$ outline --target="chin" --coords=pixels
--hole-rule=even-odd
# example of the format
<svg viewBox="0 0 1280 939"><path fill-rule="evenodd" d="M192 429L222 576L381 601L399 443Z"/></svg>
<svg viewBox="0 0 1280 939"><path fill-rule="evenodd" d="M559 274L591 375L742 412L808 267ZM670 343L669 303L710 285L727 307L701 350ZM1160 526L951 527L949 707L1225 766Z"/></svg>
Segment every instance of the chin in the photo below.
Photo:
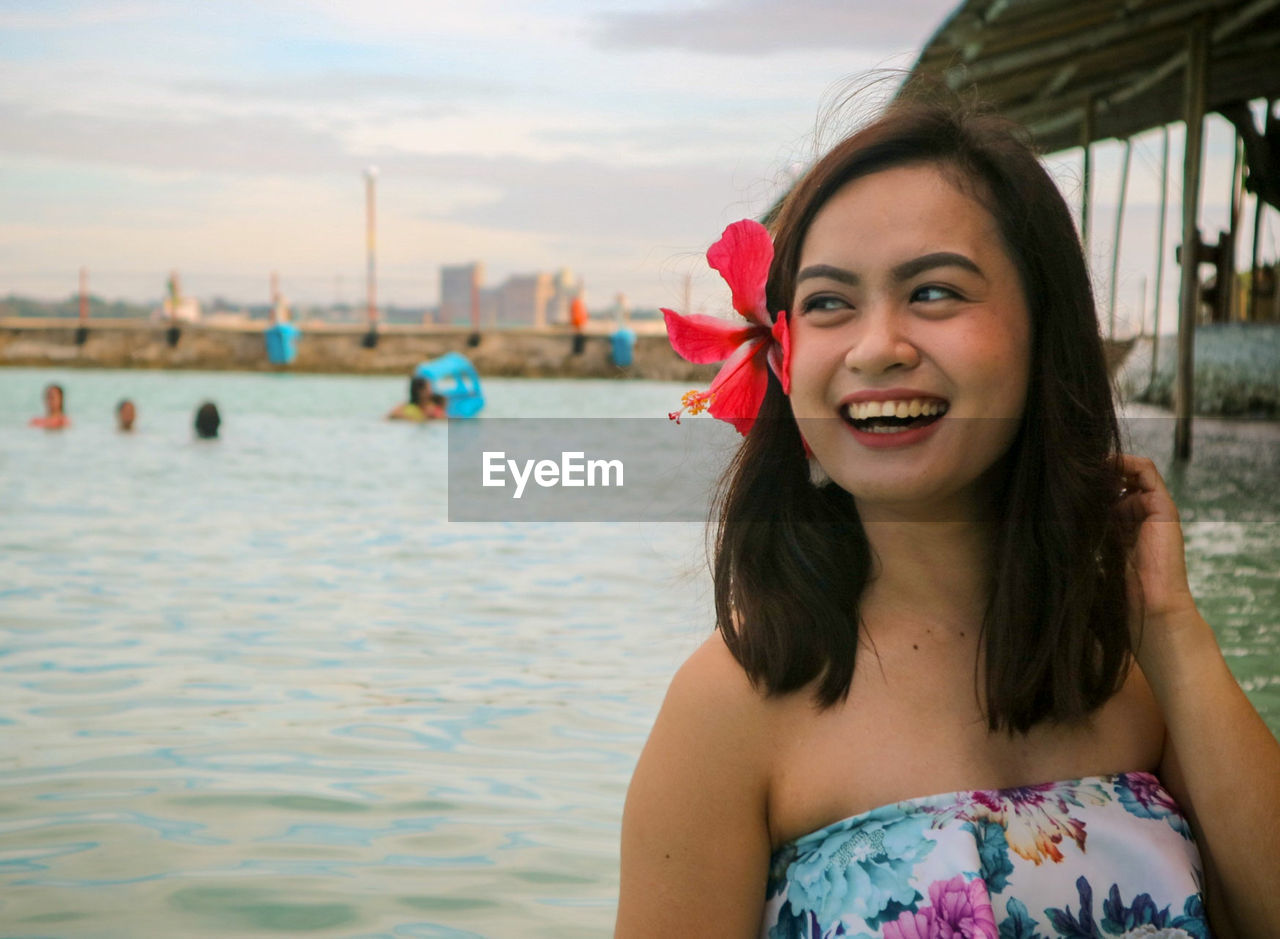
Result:
<svg viewBox="0 0 1280 939"><path fill-rule="evenodd" d="M971 480L957 481L954 475L949 474L940 479L906 478L901 474L878 474L874 477L837 467L835 473L828 470L833 482L851 495L860 514L865 519L901 518L926 523L970 520L981 514L978 494Z"/></svg>

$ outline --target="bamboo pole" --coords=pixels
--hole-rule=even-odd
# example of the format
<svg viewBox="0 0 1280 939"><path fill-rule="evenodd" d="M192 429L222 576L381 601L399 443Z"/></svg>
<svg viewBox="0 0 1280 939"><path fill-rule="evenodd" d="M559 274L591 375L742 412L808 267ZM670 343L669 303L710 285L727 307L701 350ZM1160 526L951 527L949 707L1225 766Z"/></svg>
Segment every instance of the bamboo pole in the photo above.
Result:
<svg viewBox="0 0 1280 939"><path fill-rule="evenodd" d="M1218 273L1218 278L1223 282L1218 285L1219 296L1214 318L1215 322L1229 322L1236 318L1237 312L1235 262L1242 211L1244 164L1243 142L1238 134L1233 134L1233 163L1229 204L1229 224L1227 233L1219 239L1225 238L1224 256L1226 262Z"/></svg>
<svg viewBox="0 0 1280 939"><path fill-rule="evenodd" d="M376 330L377 322L376 283L376 215L375 200L376 170L372 165L365 170L366 194L366 221L367 263L366 276L367 298L367 318L370 331Z"/></svg>
<svg viewBox="0 0 1280 939"><path fill-rule="evenodd" d="M1121 246L1122 228L1131 158L1131 139L1126 139L1117 208L1111 264L1109 291L1109 338L1114 339L1116 322L1117 284L1119 261Z"/></svg>
<svg viewBox="0 0 1280 939"><path fill-rule="evenodd" d="M1194 399L1194 339L1199 301L1198 265L1199 261L1198 207L1200 191L1203 136L1208 59L1208 16L1199 16L1188 32L1188 62L1185 77L1185 111L1186 137L1184 150L1181 277L1177 367L1174 399L1175 415L1174 460L1185 461L1190 459L1192 435L1192 415Z"/></svg>
<svg viewBox="0 0 1280 939"><path fill-rule="evenodd" d="M1163 125L1162 132L1161 192L1158 226L1156 261L1151 369L1148 387L1154 384L1158 361L1160 329L1160 321L1165 253L1166 225L1168 201L1168 178L1170 147L1168 125Z"/></svg>
<svg viewBox="0 0 1280 939"><path fill-rule="evenodd" d="M1256 314L1259 272L1259 242L1263 215L1265 207L1265 201L1256 192L1251 243L1250 286L1245 317L1247 321L1254 321ZM1263 128L1264 138L1272 125L1274 101L1267 98Z"/></svg>

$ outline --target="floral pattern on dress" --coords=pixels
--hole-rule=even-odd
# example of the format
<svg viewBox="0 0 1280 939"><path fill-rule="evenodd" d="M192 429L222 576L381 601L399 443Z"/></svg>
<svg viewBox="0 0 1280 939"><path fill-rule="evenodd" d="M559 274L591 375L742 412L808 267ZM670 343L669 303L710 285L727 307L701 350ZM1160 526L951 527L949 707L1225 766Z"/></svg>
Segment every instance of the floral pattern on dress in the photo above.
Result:
<svg viewBox="0 0 1280 939"><path fill-rule="evenodd" d="M1051 783L994 791L976 791L965 793L956 808L944 813L973 822L992 822L1000 827L1010 848L1022 857L1038 865L1047 860L1060 863L1063 859L1061 848L1064 842L1070 842L1083 851L1086 837L1085 823L1073 810L1092 805L1103 805L1111 800L1111 794L1097 780L1080 780L1077 785L1067 786Z"/></svg>
<svg viewBox="0 0 1280 939"><path fill-rule="evenodd" d="M966 882L964 875L957 875L947 881L937 881L929 886L929 903L915 912L904 912L894 921L885 924L883 930L884 939L982 939L998 939L993 912L986 884L981 878Z"/></svg>
<svg viewBox="0 0 1280 939"><path fill-rule="evenodd" d="M1202 901L1200 860L1185 819L1169 792L1150 773L1129 773L1001 790L969 791L907 800L834 823L781 847L771 860L762 935L768 939L1110 939L1212 939ZM1103 898L1095 912L1095 893Z"/></svg>
<svg viewBox="0 0 1280 939"><path fill-rule="evenodd" d="M1140 818L1163 819L1176 831L1189 840L1192 836L1188 823L1170 794L1149 774L1126 774L1116 778L1115 791L1122 805L1132 814Z"/></svg>
<svg viewBox="0 0 1280 939"><path fill-rule="evenodd" d="M841 936L844 932L828 930L821 925L836 920L846 911L873 925L910 907L922 896L913 882L913 869L934 845L925 835L932 821L926 816L903 814L891 806L822 829L822 838L804 852L793 855L785 871L787 894L785 908L779 916L777 932L770 932L771 939L790 939L794 936L811 936L815 928L822 928L818 935Z"/></svg>
<svg viewBox="0 0 1280 939"><path fill-rule="evenodd" d="M1094 920L1092 909L1092 888L1083 875L1076 882L1079 900L1079 914L1073 916L1069 909L1046 909L1058 936L1073 939L1103 939L1109 937L1146 937L1150 939L1210 939L1200 896L1187 897L1181 914L1172 914L1168 905L1161 910L1147 893L1136 895L1129 906L1123 902L1118 885L1112 884L1107 899L1102 902L1103 919L1099 922Z"/></svg>

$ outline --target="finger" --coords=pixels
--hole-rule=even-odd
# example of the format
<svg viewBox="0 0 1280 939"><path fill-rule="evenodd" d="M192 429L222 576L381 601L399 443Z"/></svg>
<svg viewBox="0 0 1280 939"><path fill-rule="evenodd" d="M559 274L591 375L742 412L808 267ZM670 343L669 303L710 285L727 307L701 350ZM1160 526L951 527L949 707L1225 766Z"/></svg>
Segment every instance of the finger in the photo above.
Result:
<svg viewBox="0 0 1280 939"><path fill-rule="evenodd" d="M1127 525L1134 526L1141 523L1148 515L1140 493L1134 492L1122 496L1115 506L1115 510L1120 520Z"/></svg>
<svg viewBox="0 0 1280 939"><path fill-rule="evenodd" d="M1171 494L1152 460L1128 454L1121 454L1122 468L1125 489L1121 496L1122 501L1134 497L1140 497L1141 515L1138 520L1145 518L1169 521L1179 521L1179 515Z"/></svg>
<svg viewBox="0 0 1280 939"><path fill-rule="evenodd" d="M1152 492L1167 491L1167 488L1154 463L1148 458L1122 454L1122 468L1126 489Z"/></svg>

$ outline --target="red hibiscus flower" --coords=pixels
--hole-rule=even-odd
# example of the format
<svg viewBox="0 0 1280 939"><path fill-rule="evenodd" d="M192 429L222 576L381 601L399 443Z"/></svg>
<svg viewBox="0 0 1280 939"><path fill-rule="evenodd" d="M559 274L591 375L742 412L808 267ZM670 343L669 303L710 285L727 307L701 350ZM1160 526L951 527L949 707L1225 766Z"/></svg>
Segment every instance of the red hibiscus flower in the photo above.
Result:
<svg viewBox="0 0 1280 939"><path fill-rule="evenodd" d="M784 392L789 392L789 367L790 345L786 312L779 312L773 321L766 306L765 287L773 255L773 244L764 226L750 219L732 223L707 253L708 264L719 272L731 289L733 307L747 322L733 321L701 314L683 315L668 309L662 309L670 342L677 353L692 363L725 362L707 391L691 391L682 398L682 408L668 415L678 423L682 413L698 414L706 409L714 417L729 422L744 436L754 423L768 386L767 368L772 370L781 382Z"/></svg>

